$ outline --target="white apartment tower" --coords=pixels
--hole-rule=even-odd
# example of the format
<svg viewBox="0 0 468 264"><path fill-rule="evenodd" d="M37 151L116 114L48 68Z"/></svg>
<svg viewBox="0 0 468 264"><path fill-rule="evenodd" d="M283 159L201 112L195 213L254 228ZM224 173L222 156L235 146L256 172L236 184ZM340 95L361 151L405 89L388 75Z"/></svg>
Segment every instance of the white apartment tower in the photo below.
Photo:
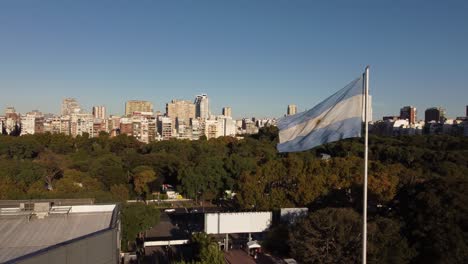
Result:
<svg viewBox="0 0 468 264"><path fill-rule="evenodd" d="M288 104L287 115L293 115L297 113L297 106L293 104L289 105Z"/></svg>
<svg viewBox="0 0 468 264"><path fill-rule="evenodd" d="M232 111L231 107L224 107L222 111L222 115L226 116L227 117L232 117Z"/></svg>
<svg viewBox="0 0 468 264"><path fill-rule="evenodd" d="M92 111L93 115L95 119L106 119L106 111L105 106L93 106Z"/></svg>
<svg viewBox="0 0 468 264"><path fill-rule="evenodd" d="M194 102L196 106L196 117L205 118L203 119L208 119L210 115L209 106L209 99L207 95L208 94L197 95Z"/></svg>

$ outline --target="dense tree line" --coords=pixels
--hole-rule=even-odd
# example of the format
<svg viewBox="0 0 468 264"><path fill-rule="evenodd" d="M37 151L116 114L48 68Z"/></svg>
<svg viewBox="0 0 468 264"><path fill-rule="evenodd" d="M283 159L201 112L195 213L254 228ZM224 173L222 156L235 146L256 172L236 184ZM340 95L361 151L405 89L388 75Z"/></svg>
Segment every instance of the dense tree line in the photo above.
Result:
<svg viewBox="0 0 468 264"><path fill-rule="evenodd" d="M94 139L85 135L74 138L59 134L41 134L18 137L0 136L0 199L61 198L91 197L101 202L124 201L130 198L149 198L153 192L160 191L160 184L165 183L175 186L180 193L188 198L211 200L223 197L225 189L236 192L234 200L226 204L236 210L269 210L285 207L308 206L311 214L293 225L278 226L268 236L285 236L288 242L281 245L269 244L270 249L281 254L300 258L312 263L332 263L338 260L325 256L340 256L341 262L355 262L349 252L360 246L360 214L362 207L363 143L361 139L351 139L324 145L306 152L281 154L276 151L277 131L275 127L263 128L258 134L239 140L229 137L200 141L173 140L143 144L131 137L123 135L111 138L105 133ZM370 260L381 263L410 262L433 262L448 263L467 262L468 220L467 214L468 138L443 135L438 136L370 137L369 191L370 229ZM320 231L326 225L336 226L349 225L339 234ZM326 250L332 253L323 255L323 239L335 241ZM306 247L301 250L299 234L307 234ZM324 224L319 226L309 224L317 221ZM325 153L331 158L321 158ZM331 224L326 221L330 218L334 219Z"/></svg>

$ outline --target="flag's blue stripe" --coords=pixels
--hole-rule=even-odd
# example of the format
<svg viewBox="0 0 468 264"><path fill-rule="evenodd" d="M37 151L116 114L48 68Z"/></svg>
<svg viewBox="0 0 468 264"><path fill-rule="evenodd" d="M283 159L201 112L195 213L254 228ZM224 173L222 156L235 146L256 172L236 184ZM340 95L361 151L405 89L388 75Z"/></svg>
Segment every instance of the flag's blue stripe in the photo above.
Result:
<svg viewBox="0 0 468 264"><path fill-rule="evenodd" d="M363 80L362 76L361 76L350 83L342 89L337 92L322 102L311 109L307 111L290 116L282 117L284 118L279 119L277 126L280 130L286 129L288 128L309 120L318 116L325 111L329 109L335 105L339 102L354 96L359 95L363 93Z"/></svg>
<svg viewBox="0 0 468 264"><path fill-rule="evenodd" d="M362 121L362 117L356 117L354 118L350 118L339 122L333 123L326 127L319 129L315 130L307 136L297 137L294 139L277 145L278 152L289 152L302 151L307 150L320 145L330 142L337 141L341 139L361 136Z"/></svg>

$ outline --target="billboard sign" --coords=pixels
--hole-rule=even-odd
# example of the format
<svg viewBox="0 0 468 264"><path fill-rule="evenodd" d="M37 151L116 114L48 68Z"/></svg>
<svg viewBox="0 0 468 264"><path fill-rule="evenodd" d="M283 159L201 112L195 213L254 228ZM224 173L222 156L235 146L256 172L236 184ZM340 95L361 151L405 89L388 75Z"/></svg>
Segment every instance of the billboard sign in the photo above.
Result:
<svg viewBox="0 0 468 264"><path fill-rule="evenodd" d="M242 233L253 233L266 231L269 227L271 223L272 219L272 212L240 212L238 213L209 213L205 214L205 232L208 234L219 234Z"/></svg>

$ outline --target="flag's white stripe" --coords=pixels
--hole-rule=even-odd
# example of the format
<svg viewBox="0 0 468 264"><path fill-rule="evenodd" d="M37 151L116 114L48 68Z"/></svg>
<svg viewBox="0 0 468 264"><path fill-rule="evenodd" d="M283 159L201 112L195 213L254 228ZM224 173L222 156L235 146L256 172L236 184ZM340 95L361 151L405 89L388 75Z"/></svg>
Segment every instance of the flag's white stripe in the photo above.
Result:
<svg viewBox="0 0 468 264"><path fill-rule="evenodd" d="M289 128L295 126L308 120L316 117L328 109L332 107L338 103L356 95L363 95L363 90L362 77L355 80L342 89L337 92L309 110L304 112L298 113L294 115L284 117L278 120L278 124L277 125L280 130L288 129Z"/></svg>
<svg viewBox="0 0 468 264"><path fill-rule="evenodd" d="M297 137L292 140L282 143L278 144L277 147L279 152L287 152L302 151L307 150L320 145L330 142L337 141L341 139L353 137L361 137L361 128L362 120L360 116L352 118L333 123L329 126L315 130L310 134L305 136L301 136Z"/></svg>
<svg viewBox="0 0 468 264"><path fill-rule="evenodd" d="M315 130L327 127L334 123L340 122L344 120L356 117L361 117L362 113L362 104L363 96L360 94L351 97L339 102L335 105L324 111L319 115L311 119L288 128L280 131L279 134L280 144L294 139L297 137L303 137L307 135Z"/></svg>

